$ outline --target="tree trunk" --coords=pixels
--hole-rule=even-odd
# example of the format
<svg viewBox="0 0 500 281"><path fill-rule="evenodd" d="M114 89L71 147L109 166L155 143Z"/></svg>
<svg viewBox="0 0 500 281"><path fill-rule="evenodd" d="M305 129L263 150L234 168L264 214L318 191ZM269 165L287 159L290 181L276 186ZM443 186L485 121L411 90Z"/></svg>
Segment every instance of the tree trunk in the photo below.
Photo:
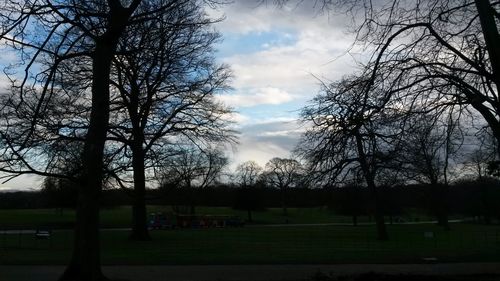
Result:
<svg viewBox="0 0 500 281"><path fill-rule="evenodd" d="M145 173L144 158L145 158L142 138L136 134L134 138L132 161L134 177L134 193L132 211L132 231L129 238L136 241L147 241L151 240L148 229L147 216L147 211L145 199L146 190L145 183Z"/></svg>
<svg viewBox="0 0 500 281"><path fill-rule="evenodd" d="M435 186L437 194L437 207L436 205L437 215L438 225L443 227L446 230L450 230L450 228L448 218L448 205L447 201L448 192L448 188L446 184L436 184Z"/></svg>
<svg viewBox="0 0 500 281"><path fill-rule="evenodd" d="M364 150L362 138L359 134L355 134L358 155L360 160L359 161L364 176L374 204L374 213L377 230L377 239L383 241L384 241L389 239L384 220L383 210L380 205L380 201L378 191L375 182L373 173L370 168L368 164L367 158Z"/></svg>
<svg viewBox="0 0 500 281"><path fill-rule="evenodd" d="M249 208L247 211L248 218L248 222L253 222L252 217L252 212Z"/></svg>
<svg viewBox="0 0 500 281"><path fill-rule="evenodd" d="M486 48L488 52L491 65L493 80L497 88L497 92L500 91L500 33L499 33L495 18L495 11L489 0L475 0L475 4L477 9L483 35L485 39ZM478 108L479 106L472 104L485 118L491 128L499 146L500 146L500 124L495 116L491 116L485 112L486 108ZM500 149L497 149L497 154L500 158ZM499 111L497 107L495 111Z"/></svg>
<svg viewBox="0 0 500 281"><path fill-rule="evenodd" d="M371 184L368 184L369 188L371 191L372 196L375 208L375 221L377 229L377 239L383 241L387 240L389 239L386 227L384 218L383 211L380 205L380 201L378 193L375 185L373 181Z"/></svg>
<svg viewBox="0 0 500 281"><path fill-rule="evenodd" d="M103 156L109 120L110 96L109 85L111 64L119 38L123 31L130 16L140 1L134 1L135 7L128 9L116 6L110 7L108 24L108 28L104 34L95 40L95 46L92 56L92 103L89 124L82 156L82 172L78 188L78 199L76 211L76 218L74 236L74 247L70 262L60 280L96 281L107 280L103 275L101 270L100 255L99 222L99 202L103 178Z"/></svg>
<svg viewBox="0 0 500 281"><path fill-rule="evenodd" d="M485 38L486 48L488 52L494 79L494 81L497 87L497 90L500 90L500 36L495 19L495 11L491 5L490 0L475 0L476 8L477 8L483 34L484 38Z"/></svg>
<svg viewBox="0 0 500 281"><path fill-rule="evenodd" d="M352 218L353 226L357 226L357 219L358 219L357 215L353 215Z"/></svg>
<svg viewBox="0 0 500 281"><path fill-rule="evenodd" d="M60 280L83 280L88 281L105 280L101 270L100 259L99 218L99 199L102 188L103 168L103 154L109 116L109 86L110 66L114 48L105 44L97 44L94 52L93 63L92 106L90 120L82 157L83 161L82 173L79 185L74 238L74 247L70 262Z"/></svg>

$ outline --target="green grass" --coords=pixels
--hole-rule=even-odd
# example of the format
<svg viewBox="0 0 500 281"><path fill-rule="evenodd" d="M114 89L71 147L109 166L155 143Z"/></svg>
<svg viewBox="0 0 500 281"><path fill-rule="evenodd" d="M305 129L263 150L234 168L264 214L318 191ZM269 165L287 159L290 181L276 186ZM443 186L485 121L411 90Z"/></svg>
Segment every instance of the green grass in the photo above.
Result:
<svg viewBox="0 0 500 281"><path fill-rule="evenodd" d="M389 226L390 241L381 242L375 239L375 228L371 226L354 227L344 226L295 226L275 227L269 226L217 229L163 230L152 231L153 241L143 242L128 241L128 231L102 231L102 258L104 264L265 264L300 263L407 263L422 262L425 257L434 257L443 262L484 261L500 261L500 226L487 226L460 224L454 224L452 230L448 232L433 225L400 225ZM0 235L0 264L66 264L69 258L72 244L72 231L56 231L50 240L36 240L33 235ZM435 238L424 238L424 232L433 231Z"/></svg>
<svg viewBox="0 0 500 281"><path fill-rule="evenodd" d="M61 212L54 209L22 209L20 210L0 210L0 229L5 228L35 228L38 226L62 226L70 229L75 217L74 211L66 209ZM314 207L316 208L289 208L289 217L284 217L280 208L270 208L264 211L252 212L253 220L255 224L281 224L286 222L298 224L307 223L351 223L351 217L337 215L326 208ZM121 228L130 226L131 216L131 210L129 206L101 209L101 226L105 228L112 228L116 227ZM228 207L196 207L197 214L221 215L235 215L239 216L243 219L247 219L247 212L233 209ZM148 206L148 212L171 212L171 207L167 206ZM413 210L411 210L409 215L404 218L408 219L418 217L422 220L428 220L433 218L428 217ZM369 218L365 216L359 217L359 222L368 222Z"/></svg>

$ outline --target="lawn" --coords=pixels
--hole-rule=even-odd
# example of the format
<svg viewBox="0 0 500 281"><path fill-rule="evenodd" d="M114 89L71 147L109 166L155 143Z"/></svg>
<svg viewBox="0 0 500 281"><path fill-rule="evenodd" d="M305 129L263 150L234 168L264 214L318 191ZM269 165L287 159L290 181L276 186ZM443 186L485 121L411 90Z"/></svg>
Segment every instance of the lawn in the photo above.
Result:
<svg viewBox="0 0 500 281"><path fill-rule="evenodd" d="M66 210L61 211L53 209L23 209L19 210L0 210L0 229L5 228L35 228L38 226L53 226L53 228L71 228L75 215L73 210ZM255 224L280 224L288 222L293 224L312 223L351 223L351 217L338 215L326 208L314 207L316 208L289 208L289 217L283 217L281 208L270 208L264 211L252 212L253 220ZM101 226L104 228L121 228L130 226L131 216L131 211L129 206L110 208L101 210ZM196 207L197 214L220 215L234 215L239 216L243 219L247 219L247 212L226 207ZM432 218L425 215L414 210L410 210L403 218L406 220L412 220L417 217L421 220L431 220ZM148 212L155 212L162 211L166 213L171 212L171 207L167 206L148 206ZM362 222L367 222L371 220L367 217L363 216L357 221Z"/></svg>
<svg viewBox="0 0 500 281"><path fill-rule="evenodd" d="M249 226L241 228L211 229L194 229L162 230L152 231L153 241L143 242L128 241L128 231L102 230L102 256L104 264L251 264L316 263L404 263L425 262L423 258L435 258L441 262L476 261L500 261L500 226L488 226L461 224L452 224L452 231L445 231L434 225L397 225L389 226L390 241L383 242L375 240L375 229L372 225L355 227L349 226ZM0 264L66 264L69 258L72 241L72 231L61 230L53 233L50 240L36 240L33 234L0 234ZM431 232L433 237L428 237Z"/></svg>

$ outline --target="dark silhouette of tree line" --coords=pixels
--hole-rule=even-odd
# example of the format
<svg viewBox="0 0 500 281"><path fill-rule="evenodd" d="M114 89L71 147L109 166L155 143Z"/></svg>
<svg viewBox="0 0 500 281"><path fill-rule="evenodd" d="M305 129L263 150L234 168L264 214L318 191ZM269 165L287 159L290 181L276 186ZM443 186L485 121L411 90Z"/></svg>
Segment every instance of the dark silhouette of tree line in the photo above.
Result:
<svg viewBox="0 0 500 281"><path fill-rule="evenodd" d="M24 174L35 174L73 182L77 190L74 252L61 280L104 280L100 265L99 230L99 209L103 187L116 185L133 195L133 239L149 239L146 226L146 179L159 168L167 167L166 174L175 175L168 169L172 156L184 154L174 148L179 145L206 151L215 143L234 142L234 132L229 129L226 116L231 110L216 102L212 95L227 88L230 75L226 67L215 64L212 46L219 36L210 28L213 21L203 11L204 5L218 5L224 1L158 1L154 0L60 1L4 1L0 7L0 38L5 46L17 52L17 61L4 69L11 81L10 91L1 96L0 171L11 173L6 180ZM487 168L495 173L498 166L500 131L499 105L500 67L499 3L486 0L420 1L412 2L395 0L379 1L319 1L318 7L324 10L335 9L352 15L358 42L374 49L372 56L355 73L333 82L324 83L320 94L303 110L302 120L310 126L296 152L305 160L306 183L326 187L353 182L369 191L379 239L388 239L384 218L383 187L396 185L400 181L428 182L436 196L439 222L446 228L450 177L456 164L453 158L464 139L463 120L480 117L495 141ZM285 175L290 169L279 169L271 162L264 176L258 178L259 168L249 162L239 166L234 181L249 192L265 182L279 188L283 213L287 213L288 191L292 188ZM178 180L188 186L204 177L197 176L192 180ZM488 190L480 190L483 202L487 202ZM246 204L250 220L253 208ZM274 1L279 5L290 1Z"/></svg>

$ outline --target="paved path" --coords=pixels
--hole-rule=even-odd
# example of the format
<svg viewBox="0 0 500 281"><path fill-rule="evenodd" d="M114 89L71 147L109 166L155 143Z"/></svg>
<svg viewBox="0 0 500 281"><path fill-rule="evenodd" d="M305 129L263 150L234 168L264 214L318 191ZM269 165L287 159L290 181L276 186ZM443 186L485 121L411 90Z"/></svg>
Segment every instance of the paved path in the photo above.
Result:
<svg viewBox="0 0 500 281"><path fill-rule="evenodd" d="M318 272L335 276L351 275L372 272L391 274L447 275L494 274L500 274L500 263L451 263L447 264L350 264L328 265L211 265L185 266L106 266L102 268L107 277L115 280L140 281L160 281L164 280L173 281L237 281L250 280L254 281L273 280L299 280L311 277ZM0 266L0 281L55 281L64 270L63 266Z"/></svg>

